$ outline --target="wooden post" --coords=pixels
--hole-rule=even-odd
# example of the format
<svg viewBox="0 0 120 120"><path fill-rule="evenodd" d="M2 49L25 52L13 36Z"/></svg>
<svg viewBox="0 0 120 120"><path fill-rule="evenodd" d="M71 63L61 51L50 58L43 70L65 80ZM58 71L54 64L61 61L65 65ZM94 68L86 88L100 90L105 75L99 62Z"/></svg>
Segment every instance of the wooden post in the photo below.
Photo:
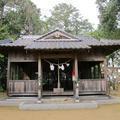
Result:
<svg viewBox="0 0 120 120"><path fill-rule="evenodd" d="M74 63L75 67L75 80L76 78L75 83L75 101L78 102L79 102L79 89L78 76L78 59L76 55L75 57L75 65Z"/></svg>
<svg viewBox="0 0 120 120"><path fill-rule="evenodd" d="M41 102L42 94L42 69L41 60L41 56L39 54L38 61L38 102L42 103Z"/></svg>
<svg viewBox="0 0 120 120"><path fill-rule="evenodd" d="M108 73L106 72L108 72L107 67L107 59L105 57L104 62L104 77L106 81L106 94L108 94L109 96L110 92L110 88L108 78L107 79L108 75L107 77Z"/></svg>
<svg viewBox="0 0 120 120"><path fill-rule="evenodd" d="M78 82L78 59L76 55L75 57L75 77Z"/></svg>
<svg viewBox="0 0 120 120"><path fill-rule="evenodd" d="M7 70L7 94L9 97L9 86L10 74L10 61L8 56Z"/></svg>
<svg viewBox="0 0 120 120"><path fill-rule="evenodd" d="M60 91L60 76L59 63L59 59L58 62L58 67L57 65L58 69L58 79L57 83L57 87Z"/></svg>

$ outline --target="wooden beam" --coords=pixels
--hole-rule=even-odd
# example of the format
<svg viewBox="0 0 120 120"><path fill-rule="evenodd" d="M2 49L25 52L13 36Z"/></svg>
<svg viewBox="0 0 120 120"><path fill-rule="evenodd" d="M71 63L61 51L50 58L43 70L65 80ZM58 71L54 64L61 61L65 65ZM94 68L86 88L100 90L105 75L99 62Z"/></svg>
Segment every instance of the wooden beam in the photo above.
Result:
<svg viewBox="0 0 120 120"><path fill-rule="evenodd" d="M56 59L61 58L73 58L75 57L71 54L62 53L64 54L57 54L59 53L55 54L54 53L52 54L41 54L41 57L44 58L50 58L48 59L52 58Z"/></svg>
<svg viewBox="0 0 120 120"><path fill-rule="evenodd" d="M37 62L37 60L10 60L10 62Z"/></svg>

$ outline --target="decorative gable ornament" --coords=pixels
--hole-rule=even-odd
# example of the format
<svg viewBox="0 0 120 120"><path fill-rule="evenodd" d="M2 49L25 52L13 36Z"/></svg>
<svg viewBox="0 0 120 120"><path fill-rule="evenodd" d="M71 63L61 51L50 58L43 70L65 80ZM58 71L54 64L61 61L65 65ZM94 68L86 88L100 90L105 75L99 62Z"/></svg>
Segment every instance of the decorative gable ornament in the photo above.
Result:
<svg viewBox="0 0 120 120"><path fill-rule="evenodd" d="M60 38L60 34L57 32L56 34L55 32L55 37L58 38Z"/></svg>
<svg viewBox="0 0 120 120"><path fill-rule="evenodd" d="M76 37L64 31L57 29L55 30L43 35L38 39L35 41L38 41L42 39L45 39L43 40L48 39L78 39Z"/></svg>

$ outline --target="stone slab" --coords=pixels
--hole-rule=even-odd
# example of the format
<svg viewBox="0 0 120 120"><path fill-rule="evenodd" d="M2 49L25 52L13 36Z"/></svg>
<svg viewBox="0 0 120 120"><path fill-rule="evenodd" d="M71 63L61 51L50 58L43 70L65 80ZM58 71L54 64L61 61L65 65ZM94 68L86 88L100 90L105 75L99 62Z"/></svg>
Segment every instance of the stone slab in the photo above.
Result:
<svg viewBox="0 0 120 120"><path fill-rule="evenodd" d="M70 109L93 109L98 107L98 104L94 101L90 102L86 102L80 103L75 103L61 104L50 104L40 103L42 104L34 103L24 103L24 102L20 104L19 105L19 109L22 110L54 110L58 109L56 110Z"/></svg>

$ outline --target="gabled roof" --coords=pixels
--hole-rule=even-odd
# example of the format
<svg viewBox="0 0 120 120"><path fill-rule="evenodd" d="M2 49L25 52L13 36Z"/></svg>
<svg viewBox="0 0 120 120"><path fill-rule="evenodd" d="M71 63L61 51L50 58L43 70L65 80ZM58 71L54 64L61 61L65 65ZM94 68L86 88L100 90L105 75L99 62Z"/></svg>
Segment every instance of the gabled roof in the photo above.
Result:
<svg viewBox="0 0 120 120"><path fill-rule="evenodd" d="M76 37L70 34L60 30L57 29L53 31L46 34L39 36L41 35L28 35L22 36L14 42L10 43L9 42L5 44L4 43L0 44L1 47L23 47L23 49L32 50L52 50L56 49L60 50L69 49L89 49L93 47L99 47L106 46L104 47L115 46L120 46L120 41L118 40L100 40L100 41L96 39L89 36L85 36L81 35L80 37Z"/></svg>
<svg viewBox="0 0 120 120"><path fill-rule="evenodd" d="M40 37L40 35L24 35L22 36L15 41L11 43L3 44L0 45L0 46L11 47L24 47L28 45L32 42Z"/></svg>
<svg viewBox="0 0 120 120"><path fill-rule="evenodd" d="M47 40L43 41L34 41L34 43L30 44L24 48L27 49L32 50L30 49L39 50L52 50L56 49L54 50L59 49L57 50L64 49L73 49L71 50L76 49L88 49L91 47L85 44L80 41L76 40L68 40L70 41L66 40L56 40L56 41L51 39L50 41L50 38L47 42Z"/></svg>
<svg viewBox="0 0 120 120"><path fill-rule="evenodd" d="M54 30L45 34L41 36L38 40L42 39L46 39L46 38L51 36L49 35L53 35L57 34L57 33L62 35L69 39L76 39L78 38L73 35L59 29L55 29L57 30Z"/></svg>
<svg viewBox="0 0 120 120"><path fill-rule="evenodd" d="M57 50L64 49L88 49L91 47L81 42L81 40L80 40L76 37L68 33L58 29L57 29L55 30L43 35L39 38L35 40L33 40L35 41L31 43L33 44L30 44L24 48L27 49L32 50L30 49L39 50L52 50L56 49L54 50L59 49Z"/></svg>
<svg viewBox="0 0 120 120"><path fill-rule="evenodd" d="M88 45L92 47L93 46L111 46L120 45L120 40L112 40L104 39L98 40L90 36L83 36L82 34L79 38L83 43Z"/></svg>

